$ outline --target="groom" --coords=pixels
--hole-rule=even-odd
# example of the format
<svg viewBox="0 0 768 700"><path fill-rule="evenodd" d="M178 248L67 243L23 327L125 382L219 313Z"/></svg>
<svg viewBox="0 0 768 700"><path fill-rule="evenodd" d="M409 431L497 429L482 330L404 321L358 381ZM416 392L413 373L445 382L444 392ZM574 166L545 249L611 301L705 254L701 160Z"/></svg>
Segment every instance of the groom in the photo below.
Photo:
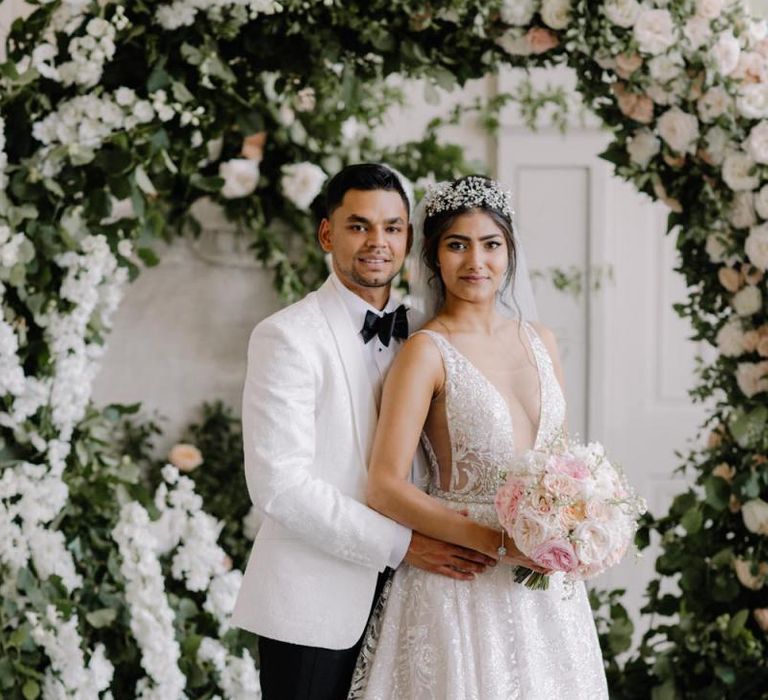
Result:
<svg viewBox="0 0 768 700"><path fill-rule="evenodd" d="M326 214L317 231L321 247L332 256L333 272L319 290L259 323L251 335L243 400L243 431L246 477L250 496L265 517L254 543L233 616L233 624L258 634L263 700L336 700L346 697L364 629L387 567L396 568L402 561L438 574L467 580L492 562L481 554L420 535L365 506L367 464L375 429L382 382L399 346L408 334L407 310L390 293L392 279L399 273L410 245L409 201L397 174L381 164L359 164L344 168L326 186Z"/></svg>

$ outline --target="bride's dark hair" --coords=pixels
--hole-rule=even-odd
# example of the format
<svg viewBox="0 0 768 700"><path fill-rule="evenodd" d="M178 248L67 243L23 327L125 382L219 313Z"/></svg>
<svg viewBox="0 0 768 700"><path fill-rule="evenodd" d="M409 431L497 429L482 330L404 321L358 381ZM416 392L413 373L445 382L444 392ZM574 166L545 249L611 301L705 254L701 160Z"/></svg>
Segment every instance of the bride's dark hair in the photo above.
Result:
<svg viewBox="0 0 768 700"><path fill-rule="evenodd" d="M422 256L424 263L431 273L430 284L438 283L441 300L445 298L445 287L440 272L438 261L438 251L440 241L443 235L452 225L459 216L475 211L479 211L490 217L502 233L507 246L508 266L500 290L506 289L514 277L517 261L517 252L512 221L505 213L488 205L479 206L469 206L439 211L431 215L426 216L423 226L423 241ZM493 182L490 178L478 175L473 175L456 179L450 184L454 186L464 181L469 177Z"/></svg>

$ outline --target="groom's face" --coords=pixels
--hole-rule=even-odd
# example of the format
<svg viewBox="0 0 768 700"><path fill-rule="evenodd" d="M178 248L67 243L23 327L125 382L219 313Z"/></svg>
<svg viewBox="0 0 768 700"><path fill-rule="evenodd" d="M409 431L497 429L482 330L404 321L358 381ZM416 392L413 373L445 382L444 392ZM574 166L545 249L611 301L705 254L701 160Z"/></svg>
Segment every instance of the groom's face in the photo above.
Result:
<svg viewBox="0 0 768 700"><path fill-rule="evenodd" d="M329 218L322 221L318 233L319 240L323 250L331 254L334 270L344 285L355 291L363 292L376 288L388 287L402 267L410 245L411 239L407 209L399 192L384 190L352 190L346 192L341 204L331 214Z"/></svg>

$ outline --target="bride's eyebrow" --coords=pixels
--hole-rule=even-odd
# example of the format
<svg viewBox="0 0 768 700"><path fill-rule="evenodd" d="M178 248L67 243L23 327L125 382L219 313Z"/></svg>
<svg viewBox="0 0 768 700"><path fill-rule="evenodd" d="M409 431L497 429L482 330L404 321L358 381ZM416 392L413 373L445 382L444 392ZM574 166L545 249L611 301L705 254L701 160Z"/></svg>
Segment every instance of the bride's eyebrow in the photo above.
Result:
<svg viewBox="0 0 768 700"><path fill-rule="evenodd" d="M471 237L464 235L456 233L451 233L446 236L444 240L453 239L457 239L461 241L470 241ZM479 238L480 242L490 240L496 238L502 237L502 233L493 233Z"/></svg>

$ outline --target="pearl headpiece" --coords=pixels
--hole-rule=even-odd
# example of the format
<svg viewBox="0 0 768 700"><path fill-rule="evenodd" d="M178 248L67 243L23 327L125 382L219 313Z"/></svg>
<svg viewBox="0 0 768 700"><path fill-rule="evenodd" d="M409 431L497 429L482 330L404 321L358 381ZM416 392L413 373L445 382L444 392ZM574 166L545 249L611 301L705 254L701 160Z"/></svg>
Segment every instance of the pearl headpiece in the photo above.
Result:
<svg viewBox="0 0 768 700"><path fill-rule="evenodd" d="M513 208L511 191L502 189L496 181L481 177L469 176L456 183L444 182L430 187L425 195L425 210L427 218L441 212L484 207L497 210L512 221L515 213Z"/></svg>

